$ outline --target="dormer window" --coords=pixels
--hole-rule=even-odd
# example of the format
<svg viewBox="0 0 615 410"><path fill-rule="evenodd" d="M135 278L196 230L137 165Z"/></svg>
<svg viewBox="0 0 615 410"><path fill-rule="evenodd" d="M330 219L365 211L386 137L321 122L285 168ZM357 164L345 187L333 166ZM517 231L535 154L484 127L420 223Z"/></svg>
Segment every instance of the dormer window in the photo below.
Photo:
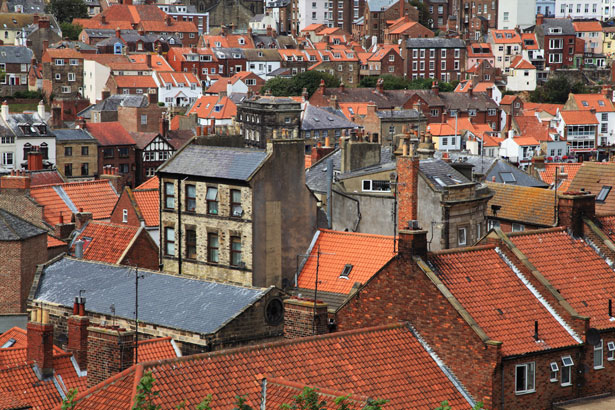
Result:
<svg viewBox="0 0 615 410"><path fill-rule="evenodd" d="M582 101L582 105L585 107L588 107L588 102L586 101Z"/></svg>
<svg viewBox="0 0 615 410"><path fill-rule="evenodd" d="M550 34L560 34L562 33L562 29L559 27L552 27L554 28L550 28L549 31Z"/></svg>
<svg viewBox="0 0 615 410"><path fill-rule="evenodd" d="M214 112L220 112L222 107L221 105L215 105L214 108Z"/></svg>
<svg viewBox="0 0 615 410"><path fill-rule="evenodd" d="M221 43L219 42L215 42L215 47L221 47Z"/></svg>
<svg viewBox="0 0 615 410"><path fill-rule="evenodd" d="M241 36L238 40L238 43L241 45L245 45L245 39L242 37Z"/></svg>

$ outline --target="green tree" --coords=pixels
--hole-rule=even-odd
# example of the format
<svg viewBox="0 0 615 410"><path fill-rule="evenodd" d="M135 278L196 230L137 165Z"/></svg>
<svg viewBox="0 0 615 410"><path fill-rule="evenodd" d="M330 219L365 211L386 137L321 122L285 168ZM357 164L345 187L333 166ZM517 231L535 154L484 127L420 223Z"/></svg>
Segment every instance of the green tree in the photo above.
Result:
<svg viewBox="0 0 615 410"><path fill-rule="evenodd" d="M77 393L78 392L76 388L69 390L67 395L65 399L62 401L61 410L69 410L74 409L76 404L75 400Z"/></svg>
<svg viewBox="0 0 615 410"><path fill-rule="evenodd" d="M49 4L46 7L46 12L54 15L58 22L62 23L66 22L71 23L74 18L84 18L88 17L88 10L87 6L83 0L50 0Z"/></svg>
<svg viewBox="0 0 615 410"><path fill-rule="evenodd" d="M572 87L570 83L566 77L561 76L549 80L541 87L537 87L536 90L531 93L530 98L531 102L541 103L564 104L567 100Z"/></svg>
<svg viewBox="0 0 615 410"><path fill-rule="evenodd" d="M246 403L247 400L245 396L241 396L237 395L236 397L236 401L235 406L237 406L232 409L235 410L253 410L253 408L247 404Z"/></svg>
<svg viewBox="0 0 615 410"><path fill-rule="evenodd" d="M453 410L453 409L449 404L447 400L446 400L442 402L441 403L435 410ZM484 406L482 402L478 402L472 409L473 410L485 410L483 406Z"/></svg>
<svg viewBox="0 0 615 410"><path fill-rule="evenodd" d="M153 391L153 387L155 382L155 379L150 370L144 374L139 383L137 387L137 392L134 399L134 404L131 410L159 410L160 406L153 403L154 399L159 395L159 391Z"/></svg>
<svg viewBox="0 0 615 410"><path fill-rule="evenodd" d="M75 41L79 39L79 35L83 29L81 25L77 24L72 24L68 22L61 22L60 25L62 32L64 38Z"/></svg>
<svg viewBox="0 0 615 410"><path fill-rule="evenodd" d="M338 78L327 73L316 71L306 71L290 78L283 78L277 77L267 81L261 90L261 94L263 94L267 91L270 91L273 96L300 96L305 87L310 97L320 85L321 80L324 80L326 87L337 87L341 84Z"/></svg>
<svg viewBox="0 0 615 410"><path fill-rule="evenodd" d="M210 393L202 402L197 405L196 410L212 410L211 405L212 400L212 396Z"/></svg>
<svg viewBox="0 0 615 410"><path fill-rule="evenodd" d="M317 390L306 386L300 394L294 397L294 403L290 404L284 404L281 408L285 410L326 410L326 400L319 400L319 395Z"/></svg>
<svg viewBox="0 0 615 410"><path fill-rule="evenodd" d="M416 7L419 13L419 23L424 26L431 29L430 25L431 15L427 6L426 3L418 0L411 0L409 5Z"/></svg>
<svg viewBox="0 0 615 410"><path fill-rule="evenodd" d="M379 399L368 399L366 406L361 410L382 410L384 406L388 401L389 400Z"/></svg>

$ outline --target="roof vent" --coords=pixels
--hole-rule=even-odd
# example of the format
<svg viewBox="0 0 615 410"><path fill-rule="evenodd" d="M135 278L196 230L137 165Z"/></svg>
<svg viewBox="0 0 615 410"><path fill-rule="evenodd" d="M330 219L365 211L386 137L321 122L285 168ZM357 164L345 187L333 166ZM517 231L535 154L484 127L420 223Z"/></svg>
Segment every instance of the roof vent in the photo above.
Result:
<svg viewBox="0 0 615 410"><path fill-rule="evenodd" d="M13 346L16 342L16 339L12 338L11 338L3 344L0 348L9 348Z"/></svg>
<svg viewBox="0 0 615 410"><path fill-rule="evenodd" d="M351 264L346 264L344 267L342 272L339 277L341 279L349 279L349 275L353 268L353 265Z"/></svg>

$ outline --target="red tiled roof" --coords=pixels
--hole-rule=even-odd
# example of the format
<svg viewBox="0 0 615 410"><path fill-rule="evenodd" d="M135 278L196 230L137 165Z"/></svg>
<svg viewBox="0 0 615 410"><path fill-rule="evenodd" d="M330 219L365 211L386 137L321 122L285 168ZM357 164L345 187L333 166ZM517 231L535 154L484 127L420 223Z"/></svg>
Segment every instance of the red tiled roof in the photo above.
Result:
<svg viewBox="0 0 615 410"><path fill-rule="evenodd" d="M538 103L524 102L523 105L524 111L539 111L537 112L543 111L553 116L555 116L558 109L561 111L563 108L563 104L554 104Z"/></svg>
<svg viewBox="0 0 615 410"><path fill-rule="evenodd" d="M521 43L521 38L519 34L514 30L492 30L491 33L493 42L497 44ZM509 38L506 37L509 36Z"/></svg>
<svg viewBox="0 0 615 410"><path fill-rule="evenodd" d="M211 96L201 96L193 105L187 114L197 113L198 118L207 119L229 119L237 114L237 106L229 97L220 97L216 95ZM220 107L220 111L215 111L216 106ZM224 81L223 79L218 81Z"/></svg>
<svg viewBox="0 0 615 410"><path fill-rule="evenodd" d="M135 190L158 189L159 189L159 180L157 176L154 176L135 188Z"/></svg>
<svg viewBox="0 0 615 410"><path fill-rule="evenodd" d="M35 187L30 189L30 196L38 203L44 207L43 214L44 220L53 225L59 223L60 219L60 214L62 214L65 222L69 222L73 212L61 196L66 195L77 210L82 209L87 212L92 212L94 219L104 219L109 218L114 207L118 197L109 181L105 180L68 183L51 186Z"/></svg>
<svg viewBox="0 0 615 410"><path fill-rule="evenodd" d="M563 228L555 228L548 231L540 231L536 233L529 231L522 233L509 234L509 238L513 243L580 315L591 317L590 325L601 329L615 327L609 316L606 306L606 302L615 292L615 275L613 271L608 265L584 240L571 237Z"/></svg>
<svg viewBox="0 0 615 410"><path fill-rule="evenodd" d="M569 190L570 184L576 175L582 164L583 163L546 163L543 170L538 169L538 174L541 180L546 183L551 184L555 184L555 176L556 168L558 171L558 182L563 181L558 188L558 192L565 192Z"/></svg>
<svg viewBox="0 0 615 410"><path fill-rule="evenodd" d="M304 289L314 289L316 275L317 253L319 249L323 253L319 259L318 282L318 290L342 294L349 294L356 282L364 284L395 255L393 236L387 236L328 230L321 229L310 253L311 257L307 261L300 273L298 280L298 287ZM340 277L347 264L353 265L348 277Z"/></svg>
<svg viewBox="0 0 615 410"><path fill-rule="evenodd" d="M172 358L181 357L181 353L174 347L172 337L163 337L162 338L158 338L146 340L140 340L138 343L138 357L140 363L158 360L170 359Z"/></svg>
<svg viewBox="0 0 615 410"><path fill-rule="evenodd" d="M601 32L603 31L601 23L597 21L576 21L572 23L576 32Z"/></svg>
<svg viewBox="0 0 615 410"><path fill-rule="evenodd" d="M563 120L566 125L587 125L585 124L598 125L599 123L595 115L588 111L578 110L573 111L561 111L560 114Z"/></svg>
<svg viewBox="0 0 615 410"><path fill-rule="evenodd" d="M324 401L324 408L327 409L339 408L335 403L335 399L342 396L347 396L347 393L328 389L324 389L317 386L307 386L302 383L293 382L282 379L274 378L267 378L267 406L276 409L282 408L283 405L294 403L295 397L300 395L303 391L305 387L309 387L317 389L319 401ZM367 397L357 397L353 396L348 398L347 402L348 406L348 410L359 410L365 408L367 401Z"/></svg>
<svg viewBox="0 0 615 410"><path fill-rule="evenodd" d="M182 33L193 32L195 33L199 31L196 26L193 22L187 21L177 21L173 20L171 25L168 25L166 21L143 21L138 25L146 32L151 32L155 33L158 32L173 33L182 32Z"/></svg>
<svg viewBox="0 0 615 410"><path fill-rule="evenodd" d="M615 112L615 107L611 101L603 94L572 94L577 106L578 110L583 110L588 111L593 109L597 112Z"/></svg>
<svg viewBox="0 0 615 410"><path fill-rule="evenodd" d="M512 184L505 184L493 182L486 182L487 186L494 192L494 196L489 200L488 206L497 205L501 207L497 212L497 217L505 220L544 226L554 226L555 222L555 192L552 190Z"/></svg>
<svg viewBox="0 0 615 410"><path fill-rule="evenodd" d="M50 248L67 245L68 244L50 235L47 235L47 247Z"/></svg>
<svg viewBox="0 0 615 410"><path fill-rule="evenodd" d="M151 75L114 75L113 78L118 88L158 88L157 84Z"/></svg>
<svg viewBox="0 0 615 410"><path fill-rule="evenodd" d="M526 50L539 50L540 48L535 33L521 33L521 37L523 41L522 47ZM530 43L526 43L526 42L526 41Z"/></svg>
<svg viewBox="0 0 615 410"><path fill-rule="evenodd" d="M137 189L133 190L135 200L144 219L146 226L150 227L159 226L160 217L159 210L159 192L157 184L155 189Z"/></svg>
<svg viewBox="0 0 615 410"><path fill-rule="evenodd" d="M7 342L11 339L15 339L15 343L11 347L23 347L27 346L27 335L26 331L18 327L13 327L0 335L0 346L4 345Z"/></svg>
<svg viewBox="0 0 615 410"><path fill-rule="evenodd" d="M155 71L174 71L165 58L159 55L155 54L151 56L151 64L149 67ZM143 54L131 54L130 57L130 61L147 64L147 55Z"/></svg>
<svg viewBox="0 0 615 410"><path fill-rule="evenodd" d="M517 69L528 70L532 69L536 69L536 67L519 55L519 56L514 57L510 64L510 68Z"/></svg>
<svg viewBox="0 0 615 410"><path fill-rule="evenodd" d="M518 96L516 95L504 95L501 100L500 105L509 105L513 103L514 101Z"/></svg>
<svg viewBox="0 0 615 410"><path fill-rule="evenodd" d="M501 256L493 244L483 247L468 248L467 250L432 254L428 258L438 271L438 276L455 297L490 338L502 342L502 355L507 356L573 345L578 343L527 287ZM540 322L540 341L534 340L535 320Z"/></svg>
<svg viewBox="0 0 615 410"><path fill-rule="evenodd" d="M455 135L455 129L452 127L447 123L432 123L427 126L427 130L434 136L448 136Z"/></svg>
<svg viewBox="0 0 615 410"><path fill-rule="evenodd" d="M118 122L105 122L103 123L87 123L86 126L87 131L103 146L116 145L132 145L136 143L128 131Z"/></svg>
<svg viewBox="0 0 615 410"><path fill-rule="evenodd" d="M124 254L133 241L140 229L139 227L126 225L119 225L103 222L92 221L87 224L85 229L79 234L78 239L84 240L83 253L83 259L111 263L119 264ZM71 250L74 252L74 244Z"/></svg>
<svg viewBox="0 0 615 410"><path fill-rule="evenodd" d="M598 195L604 186L615 187L615 162L584 162L580 167L571 182L569 190L578 192L582 190ZM611 190L603 202L596 202L596 215L615 215L615 191Z"/></svg>
<svg viewBox="0 0 615 410"><path fill-rule="evenodd" d="M213 395L215 408L231 408L237 394L247 395L248 404L257 408L260 402L262 378L276 378L351 394L355 397L363 396L388 399L386 410L401 410L429 408L446 398L454 409L466 409L471 407L406 325L392 325L337 333L190 356L159 362L152 362L134 366L113 378L79 394L74 410L121 408L128 408L135 384L145 372L151 371L160 395L153 400L163 408L172 408L183 400L190 409L209 394Z"/></svg>

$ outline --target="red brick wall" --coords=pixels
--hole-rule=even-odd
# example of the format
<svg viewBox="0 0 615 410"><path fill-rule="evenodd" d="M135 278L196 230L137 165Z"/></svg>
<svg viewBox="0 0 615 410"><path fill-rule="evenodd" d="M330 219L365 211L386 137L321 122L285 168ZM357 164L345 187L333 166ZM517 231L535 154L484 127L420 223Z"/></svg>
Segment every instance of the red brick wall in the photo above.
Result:
<svg viewBox="0 0 615 410"><path fill-rule="evenodd" d="M158 248L153 241L146 230L142 230L139 236L133 244L122 262L123 265L137 266L143 268L154 270L159 270L159 252Z"/></svg>
<svg viewBox="0 0 615 410"><path fill-rule="evenodd" d="M27 337L28 341L27 352L27 359L29 360L35 361L41 370L45 369L49 370L53 368L53 325L31 322L27 323Z"/></svg>
<svg viewBox="0 0 615 410"><path fill-rule="evenodd" d="M323 334L328 333L328 320L327 305L318 301L316 305L316 312L314 310L314 302L312 301L291 298L284 301L284 337L288 339L310 336L317 334ZM316 318L314 324L314 313L316 313Z"/></svg>
<svg viewBox="0 0 615 410"><path fill-rule="evenodd" d="M404 229L408 227L408 222L412 220L418 220L418 207L417 203L418 199L418 184L419 162L418 157L400 156L397 160L397 172L398 178L397 193L398 207L397 205L398 219L398 229Z"/></svg>
<svg viewBox="0 0 615 410"><path fill-rule="evenodd" d="M22 242L20 261L21 261L21 281L20 286L21 290L19 307L21 312L25 312L29 294L36 271L38 265L46 262L47 250L47 234L42 234L35 237L30 238Z"/></svg>
<svg viewBox="0 0 615 410"><path fill-rule="evenodd" d="M87 358L88 334L89 318L86 316L77 316L73 315L68 318L68 345L67 350L73 354L81 370L87 370Z"/></svg>
<svg viewBox="0 0 615 410"><path fill-rule="evenodd" d="M134 360L134 331L116 330L109 328L93 327L89 327L87 358L88 388L93 386L107 379L131 366Z"/></svg>
<svg viewBox="0 0 615 410"><path fill-rule="evenodd" d="M128 193L125 189L122 193L110 218L110 222L116 224L124 224L132 226L141 226L141 222L138 217L132 202ZM126 223L123 222L123 210L126 209L128 213Z"/></svg>
<svg viewBox="0 0 615 410"><path fill-rule="evenodd" d="M493 409L493 403L499 396L498 380L494 376L500 347L484 343L434 285L412 261L408 256L403 255L398 257L389 263L378 273L344 306L337 313L336 318L338 331L409 321L464 384L473 397L484 402L486 408Z"/></svg>

